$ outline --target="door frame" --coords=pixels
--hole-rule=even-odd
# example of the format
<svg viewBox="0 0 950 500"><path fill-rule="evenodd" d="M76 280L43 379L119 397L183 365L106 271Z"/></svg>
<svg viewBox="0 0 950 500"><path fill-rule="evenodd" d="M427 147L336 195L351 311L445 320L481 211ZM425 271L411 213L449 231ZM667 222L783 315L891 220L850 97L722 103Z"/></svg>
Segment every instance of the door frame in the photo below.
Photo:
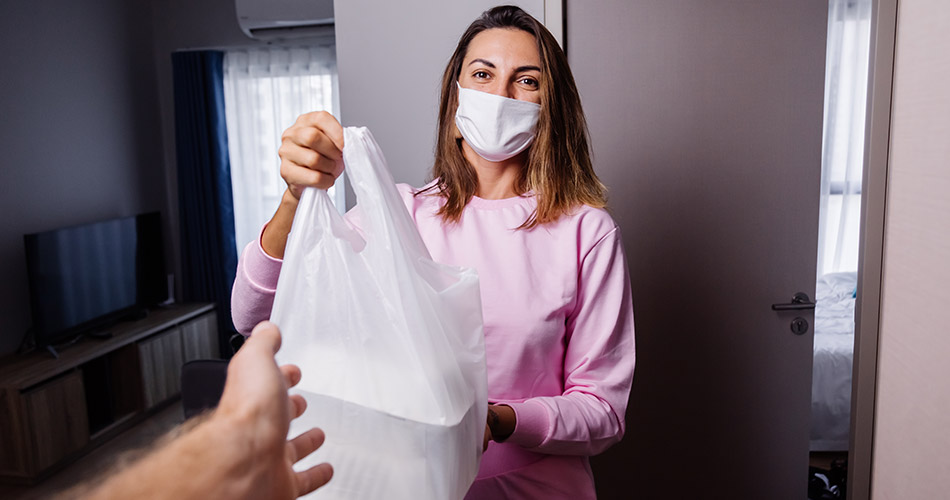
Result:
<svg viewBox="0 0 950 500"><path fill-rule="evenodd" d="M861 224L857 294L855 313L855 339L853 363L850 443L848 463L848 500L862 500L871 498L873 442L882 285L889 144L898 0L874 0L872 4L872 22L870 36L870 51L864 169L862 185Z"/></svg>

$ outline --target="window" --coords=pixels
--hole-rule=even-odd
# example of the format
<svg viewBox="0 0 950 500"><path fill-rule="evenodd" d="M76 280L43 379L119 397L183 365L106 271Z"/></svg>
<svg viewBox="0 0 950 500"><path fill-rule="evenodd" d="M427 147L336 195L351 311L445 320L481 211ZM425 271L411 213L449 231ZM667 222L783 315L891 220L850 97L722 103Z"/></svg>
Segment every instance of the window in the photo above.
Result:
<svg viewBox="0 0 950 500"><path fill-rule="evenodd" d="M868 76L871 0L830 0L829 7L828 42L826 62L825 101L819 235L818 276L833 272L857 272L860 219L861 186L863 172L865 117Z"/></svg>
<svg viewBox="0 0 950 500"><path fill-rule="evenodd" d="M224 59L224 93L234 206L235 242L239 252L249 242L257 238L261 227L272 216L287 185L280 176L278 151L281 134L303 113L323 110L338 116L338 90L334 46L327 45L295 48L270 48L228 51ZM337 207L344 208L341 176L329 193Z"/></svg>

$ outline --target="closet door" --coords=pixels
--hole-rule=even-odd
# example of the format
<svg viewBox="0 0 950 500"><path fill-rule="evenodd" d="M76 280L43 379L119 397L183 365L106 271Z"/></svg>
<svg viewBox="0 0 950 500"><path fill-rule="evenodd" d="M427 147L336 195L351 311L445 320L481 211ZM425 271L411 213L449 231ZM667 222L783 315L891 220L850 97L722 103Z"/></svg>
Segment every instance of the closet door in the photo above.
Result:
<svg viewBox="0 0 950 500"><path fill-rule="evenodd" d="M771 304L788 303L798 291L814 299L817 247L824 63L828 5L826 1L574 0L567 2L567 51L589 121L596 169L610 191L610 207L624 234L633 287L638 359L624 442L592 461L600 498L698 498L806 499L811 381L813 312L807 309L774 311Z"/></svg>

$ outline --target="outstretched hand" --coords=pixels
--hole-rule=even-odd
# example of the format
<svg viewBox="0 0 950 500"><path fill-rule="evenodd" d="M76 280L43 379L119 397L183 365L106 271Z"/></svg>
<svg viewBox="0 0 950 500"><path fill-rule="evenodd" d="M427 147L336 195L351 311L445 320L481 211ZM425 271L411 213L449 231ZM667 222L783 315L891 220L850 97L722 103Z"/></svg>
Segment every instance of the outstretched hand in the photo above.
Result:
<svg viewBox="0 0 950 500"><path fill-rule="evenodd" d="M263 322L256 326L251 335L229 364L227 382L214 418L220 419L240 437L248 448L246 454L252 458L245 498L294 498L311 492L328 482L333 475L330 464L321 464L300 472L293 471L293 464L312 453L323 444L324 434L319 428L312 429L290 440L286 440L290 422L301 415L306 408L306 401L299 395L288 396L287 391L301 380L301 370L295 365L277 366L273 358L282 343L277 326L269 322Z"/></svg>
<svg viewBox="0 0 950 500"><path fill-rule="evenodd" d="M286 439L291 420L301 415L307 406L299 395L288 396L287 389L297 384L302 376L298 367L291 365L278 367L273 358L280 346L280 333L275 325L265 322L257 325L250 338L230 362L226 384L218 408L205 419L176 438L159 447L134 464L114 474L82 496L78 491L85 491L86 484L69 497L83 496L95 500L137 498L180 500L186 498L219 499L291 499L311 492L328 482L333 472L329 464L321 464L301 472L293 471L293 465L320 447L325 439L321 429L312 429L291 440Z"/></svg>

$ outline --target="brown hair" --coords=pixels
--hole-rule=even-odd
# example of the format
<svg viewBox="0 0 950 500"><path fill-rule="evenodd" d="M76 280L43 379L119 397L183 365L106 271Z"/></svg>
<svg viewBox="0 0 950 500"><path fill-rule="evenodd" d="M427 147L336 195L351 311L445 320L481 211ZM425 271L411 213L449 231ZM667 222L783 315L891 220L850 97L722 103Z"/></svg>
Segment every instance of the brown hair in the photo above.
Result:
<svg viewBox="0 0 950 500"><path fill-rule="evenodd" d="M482 31L495 28L518 29L532 34L536 40L541 62L540 92L541 106L536 138L528 151L528 159L515 186L517 193L533 191L537 199L537 209L519 228L529 229L541 224L553 222L580 204L602 209L606 204L606 189L593 171L589 150L588 131L578 92L565 55L551 34L541 23L518 7L501 5L485 12L469 26L462 36L443 74L440 105L438 135L432 177L437 180L433 185L417 194L435 191L446 199L438 213L445 222L458 222L466 205L477 192L478 178L475 170L464 157L454 122L458 101L457 82L470 41Z"/></svg>

